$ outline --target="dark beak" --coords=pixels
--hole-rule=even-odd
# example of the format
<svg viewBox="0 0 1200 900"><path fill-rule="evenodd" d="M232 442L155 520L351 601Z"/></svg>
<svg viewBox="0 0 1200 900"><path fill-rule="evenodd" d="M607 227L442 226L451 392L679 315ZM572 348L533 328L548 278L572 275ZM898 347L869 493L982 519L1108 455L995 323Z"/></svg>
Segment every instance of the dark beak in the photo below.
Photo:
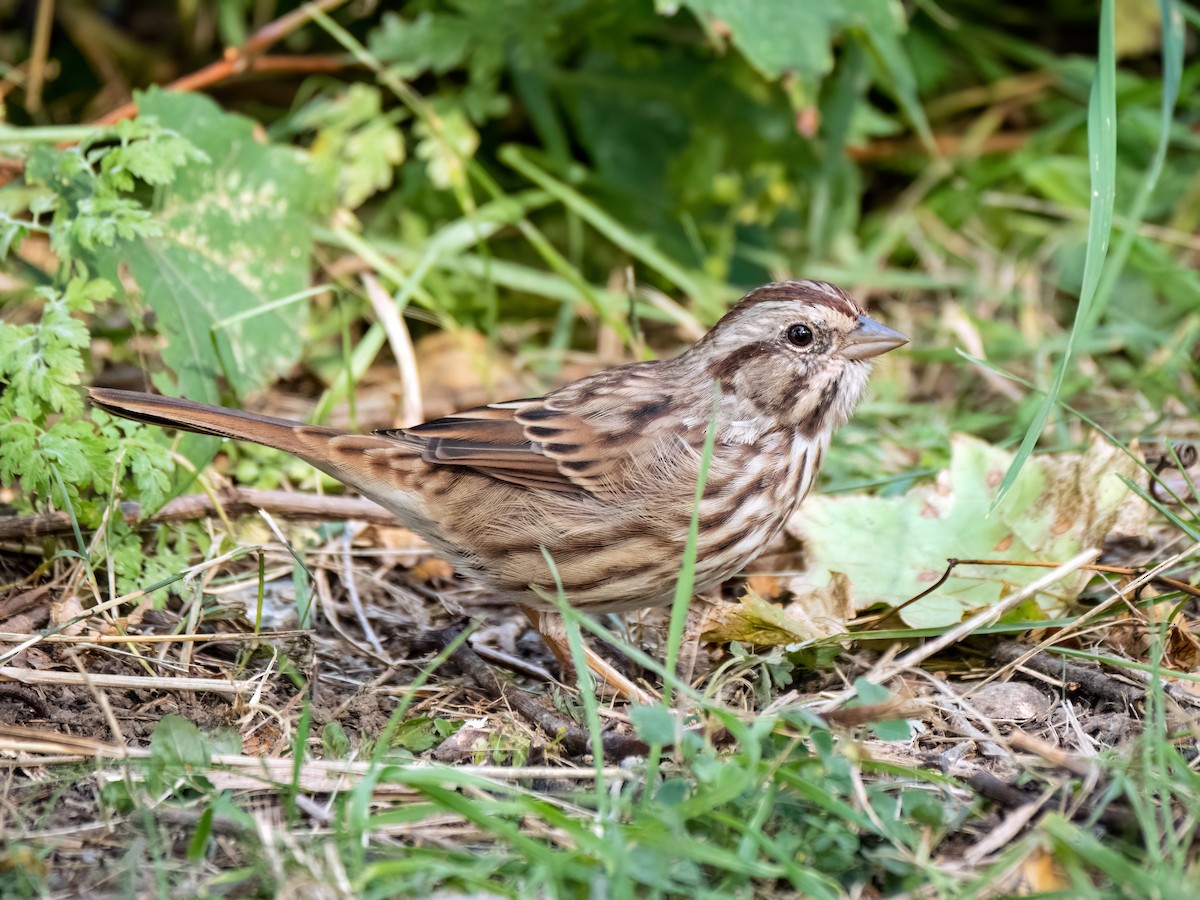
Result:
<svg viewBox="0 0 1200 900"><path fill-rule="evenodd" d="M908 338L896 331L883 325L864 315L859 315L857 327L848 335L840 353L843 357L853 360L863 360L875 357L894 349L908 342Z"/></svg>

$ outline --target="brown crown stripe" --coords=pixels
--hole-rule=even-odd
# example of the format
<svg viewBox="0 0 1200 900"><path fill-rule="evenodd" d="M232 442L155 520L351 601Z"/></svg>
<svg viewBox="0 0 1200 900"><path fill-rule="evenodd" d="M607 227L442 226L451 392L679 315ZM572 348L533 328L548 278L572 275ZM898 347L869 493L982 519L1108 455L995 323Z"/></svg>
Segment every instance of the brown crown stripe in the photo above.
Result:
<svg viewBox="0 0 1200 900"><path fill-rule="evenodd" d="M827 285L833 294L806 286L799 282L778 282L763 286L748 293L733 309L748 308L762 302L773 301L800 301L818 305L823 305L853 317L863 314L864 310L845 292L833 285Z"/></svg>

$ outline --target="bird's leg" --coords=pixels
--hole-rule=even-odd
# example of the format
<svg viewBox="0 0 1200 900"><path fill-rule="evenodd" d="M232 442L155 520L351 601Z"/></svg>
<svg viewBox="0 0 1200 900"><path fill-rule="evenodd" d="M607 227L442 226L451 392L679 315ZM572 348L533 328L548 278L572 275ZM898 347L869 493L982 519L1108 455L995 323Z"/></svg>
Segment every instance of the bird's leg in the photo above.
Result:
<svg viewBox="0 0 1200 900"><path fill-rule="evenodd" d="M521 606L522 610L560 664L564 681L573 682L577 681L577 672L570 652L563 620L558 614L538 610L528 606ZM584 642L584 653L588 668L601 683L606 683L629 701L648 705L657 702L656 698L637 685L589 647Z"/></svg>

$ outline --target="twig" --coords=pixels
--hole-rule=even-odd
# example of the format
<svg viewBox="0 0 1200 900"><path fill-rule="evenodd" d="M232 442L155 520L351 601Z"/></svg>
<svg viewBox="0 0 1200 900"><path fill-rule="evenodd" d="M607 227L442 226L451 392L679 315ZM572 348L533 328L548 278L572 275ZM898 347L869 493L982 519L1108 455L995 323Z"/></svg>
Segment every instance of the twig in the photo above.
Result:
<svg viewBox="0 0 1200 900"><path fill-rule="evenodd" d="M868 680L881 684L907 669L916 667L932 656L969 635L981 627L993 623L1008 611L1087 565L1099 555L1100 549L1089 548L1047 574L966 620L937 638L933 639L886 664L877 666L865 676ZM837 694L822 707L824 711L835 709L856 695L856 691L852 688Z"/></svg>
<svg viewBox="0 0 1200 900"><path fill-rule="evenodd" d="M1084 624L1098 617L1112 607L1122 603L1128 603L1128 597L1136 595L1144 585L1160 577L1160 573L1182 560L1194 554L1200 547L1200 540L1150 570L1137 576L1134 580L1115 591L1113 595L1076 618L1070 625L1050 635L1037 647L1027 652L1031 654L1062 642L1074 634L1080 633ZM1008 671L1006 666L992 673L975 687L976 690L984 684L1004 675Z"/></svg>
<svg viewBox="0 0 1200 900"><path fill-rule="evenodd" d="M551 737L560 737L565 748L572 754L581 755L590 752L591 744L587 731L541 703L532 695L506 682L469 647L464 642L449 658L481 690L490 697L501 700ZM602 737L605 758L618 760L648 752L648 745L635 736L607 732ZM438 639L447 646L457 634L457 629L446 629Z"/></svg>
<svg viewBox="0 0 1200 900"><path fill-rule="evenodd" d="M89 674L85 677L76 672L53 670L37 670L6 666L0 666L0 681L14 681L25 684L85 685L140 690L192 690L239 694L248 693L256 688L256 681L233 681L229 680L187 677L168 677L130 676L106 674Z"/></svg>
<svg viewBox="0 0 1200 900"><path fill-rule="evenodd" d="M256 69L265 69L264 60L258 58L268 48L307 23L312 17L314 11L329 12L348 0L315 0L281 17L258 30L240 47L227 49L222 59L166 85L166 89L176 91L195 91L211 86L232 76ZM108 125L137 114L136 104L131 102L114 109L91 124ZM283 65L274 63L271 67L278 71ZM295 66L295 58L291 58L292 65Z"/></svg>
<svg viewBox="0 0 1200 900"><path fill-rule="evenodd" d="M229 633L153 634L86 634L72 635L60 634L40 635L29 633L0 632L0 643L19 643L34 639L49 643L60 643L86 646L116 644L193 643L270 643L309 634L309 632L299 629L283 631L265 631L257 633Z"/></svg>
<svg viewBox="0 0 1200 900"><path fill-rule="evenodd" d="M366 498L306 494L288 491L227 487L216 492L216 500L205 494L187 495L173 499L147 520L145 524L154 524L187 521L216 516L219 508L231 516L251 514L263 509L286 518L329 520L354 520L383 525L398 525L397 518ZM71 519L65 511L33 515L0 518L0 542L71 533ZM135 502L121 502L120 513L127 524L137 524L141 518L141 506Z"/></svg>
<svg viewBox="0 0 1200 900"><path fill-rule="evenodd" d="M367 615L359 594L355 578L352 554L352 545L354 534L354 529L348 525L342 537L343 553L342 557L343 569L342 573L343 583L349 601L358 621L365 638L376 653L381 657L386 656L384 649Z"/></svg>
<svg viewBox="0 0 1200 900"><path fill-rule="evenodd" d="M1095 698L1131 705L1144 700L1146 691L1137 687L1120 684L1102 671L1068 662L1060 657L1013 642L1002 642L991 651L991 658L1003 666L1016 664L1052 678L1061 679L1064 683L1077 685L1075 689Z"/></svg>
<svg viewBox="0 0 1200 900"><path fill-rule="evenodd" d="M1019 150L1029 142L1030 132L999 132L989 136L975 147L975 142L964 135L952 134L935 135L934 143L942 157L955 157L966 147L971 147L977 156ZM874 140L865 146L852 146L847 148L847 155L856 162L882 160L922 153L925 149L921 141L910 138Z"/></svg>
<svg viewBox="0 0 1200 900"><path fill-rule="evenodd" d="M25 110L32 114L40 111L46 70L46 64L54 15L55 0L41 0L38 4L26 91Z"/></svg>
<svg viewBox="0 0 1200 900"><path fill-rule="evenodd" d="M1049 561L1023 560L1018 561L993 559L953 559L948 561L954 565L977 565L1052 568L1059 564ZM1139 577L1145 574L1146 569L1096 564L1081 566L1081 570L1132 577ZM1190 596L1200 598L1200 589L1185 582L1154 573L1151 580L1161 583Z"/></svg>
<svg viewBox="0 0 1200 900"><path fill-rule="evenodd" d="M965 779L964 783L978 794L1003 806L1010 808L1017 808L1037 801L1038 797L1000 779L985 770L975 771Z"/></svg>
<svg viewBox="0 0 1200 900"><path fill-rule="evenodd" d="M259 780L253 786L261 788L276 784L318 793L344 789L344 780L377 775L380 767L378 762L363 761L305 759L297 770L297 761L289 757L269 757L217 754L212 757L213 775L220 766L242 771ZM142 747L120 747L104 741L42 729L0 723L0 749L36 754L70 755L95 759L139 759L151 757L151 749ZM499 782L539 779L589 780L596 779L597 771L594 767L575 768L544 766L442 765L417 761L409 763L389 761L386 768L396 773L419 774L432 777L444 775L448 785L458 785L468 778L484 778ZM625 781L640 778L639 772L618 767L606 767L599 772L606 780ZM415 788L395 781L378 780L373 793L413 793Z"/></svg>
<svg viewBox="0 0 1200 900"><path fill-rule="evenodd" d="M986 559L970 559L948 558L946 569L934 584L913 597L894 607L870 624L869 630L877 630L886 622L898 615L902 610L922 599L942 587L958 566L969 565L1053 568L1061 564L1051 561ZM1145 573L1144 569L1096 564L1080 566L1081 570L1132 577L1142 577ZM1200 589L1179 580L1157 574L1153 574L1151 579L1190 596L1200 598Z"/></svg>

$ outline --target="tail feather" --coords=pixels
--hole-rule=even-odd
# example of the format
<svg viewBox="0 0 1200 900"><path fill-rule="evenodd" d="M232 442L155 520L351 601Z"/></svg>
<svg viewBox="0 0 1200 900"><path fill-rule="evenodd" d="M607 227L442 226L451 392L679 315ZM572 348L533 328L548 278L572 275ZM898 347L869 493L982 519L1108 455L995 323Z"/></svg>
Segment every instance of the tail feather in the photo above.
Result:
<svg viewBox="0 0 1200 900"><path fill-rule="evenodd" d="M88 393L93 404L109 413L153 425L220 437L248 441L279 449L304 457L309 456L314 438L331 438L344 433L336 430L177 398L138 392L92 387Z"/></svg>

